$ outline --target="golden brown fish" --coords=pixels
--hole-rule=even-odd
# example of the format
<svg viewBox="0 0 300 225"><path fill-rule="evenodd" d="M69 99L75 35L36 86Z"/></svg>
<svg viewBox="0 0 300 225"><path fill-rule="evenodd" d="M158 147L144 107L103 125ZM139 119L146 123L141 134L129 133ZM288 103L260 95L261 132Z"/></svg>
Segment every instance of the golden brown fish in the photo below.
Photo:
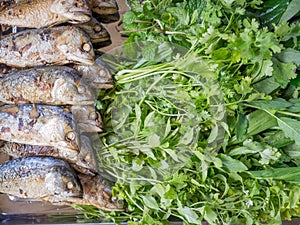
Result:
<svg viewBox="0 0 300 225"><path fill-rule="evenodd" d="M12 26L32 28L39 28L51 26L67 22L72 23L83 23L89 21L91 18L91 11L86 1L84 0L28 0L26 1L21 1L17 4L13 4L0 11L0 24L4 24Z"/></svg>
<svg viewBox="0 0 300 225"><path fill-rule="evenodd" d="M25 158L20 158L8 161L0 165L0 192L22 198L36 199L58 204L63 201L63 202L71 198L82 198L82 190L80 182L71 167L67 163L62 160L49 157L27 157Z"/></svg>
<svg viewBox="0 0 300 225"><path fill-rule="evenodd" d="M108 89L113 87L113 80L111 72L109 70L107 65L102 61L100 57L98 57L93 65L84 65L82 64L74 65L74 67L79 73L82 77L82 79L92 87L96 89Z"/></svg>
<svg viewBox="0 0 300 225"><path fill-rule="evenodd" d="M6 75L0 79L0 101L8 104L31 103L59 105L86 105L93 104L96 98L88 86L79 76L76 70L65 66L47 66L45 67L37 67L29 69L16 71Z"/></svg>
<svg viewBox="0 0 300 225"><path fill-rule="evenodd" d="M6 141L34 145L42 145L55 147L61 149L73 150L79 152L80 144L76 124L73 115L62 108L57 106L41 105L21 104L19 105L7 105L0 107L0 139Z"/></svg>
<svg viewBox="0 0 300 225"><path fill-rule="evenodd" d="M101 15L110 14L114 14L118 12L118 6L115 0L88 0L88 3L90 7L93 12Z"/></svg>
<svg viewBox="0 0 300 225"><path fill-rule="evenodd" d="M51 146L30 145L11 142L0 141L0 152L3 152L15 158L25 157L32 156L50 156L62 159L71 164L73 168L74 168L80 172L86 174L95 174L97 171L96 160L94 154L93 149L91 145L90 140L87 136L80 136L81 143L81 147L79 152L68 149L61 149Z"/></svg>
<svg viewBox="0 0 300 225"><path fill-rule="evenodd" d="M91 65L94 63L94 51L88 35L79 28L72 26L59 26L61 27L46 28L27 30L15 34L4 39L0 40L0 62L9 66L20 67L29 67L54 64L58 65L62 65L70 63L81 63Z"/></svg>

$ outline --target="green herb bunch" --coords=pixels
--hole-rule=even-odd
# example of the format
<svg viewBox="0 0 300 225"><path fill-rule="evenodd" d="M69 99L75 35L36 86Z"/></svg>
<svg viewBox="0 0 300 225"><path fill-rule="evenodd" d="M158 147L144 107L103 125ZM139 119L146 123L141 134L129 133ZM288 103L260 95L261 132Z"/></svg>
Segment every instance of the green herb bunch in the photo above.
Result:
<svg viewBox="0 0 300 225"><path fill-rule="evenodd" d="M281 224L282 220L300 216L300 83L299 66L300 62L299 41L300 32L299 15L300 4L298 0L284 1L262 0L175 0L148 0L142 1L130 0L131 10L123 16L124 32L128 37L121 56L117 59L104 59L114 67L116 86L112 91L99 93L97 106L102 113L106 127L106 132L100 135L97 153L101 165L100 170L112 176L116 182L112 192L115 196L127 202L127 211L122 213L104 213L91 208L82 208L87 217L105 217L116 222L127 221L131 224L168 224L172 221L182 221L186 224L201 224L201 220L212 224Z"/></svg>

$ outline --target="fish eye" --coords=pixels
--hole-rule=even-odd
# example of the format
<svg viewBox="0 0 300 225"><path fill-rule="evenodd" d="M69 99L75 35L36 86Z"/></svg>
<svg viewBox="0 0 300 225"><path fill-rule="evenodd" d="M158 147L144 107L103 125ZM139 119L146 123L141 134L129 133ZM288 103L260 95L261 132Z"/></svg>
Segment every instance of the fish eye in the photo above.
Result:
<svg viewBox="0 0 300 225"><path fill-rule="evenodd" d="M71 131L67 133L65 137L67 141L74 141L76 137L76 136L75 132Z"/></svg>
<svg viewBox="0 0 300 225"><path fill-rule="evenodd" d="M69 189L70 190L74 188L74 186L73 182L69 181L66 186L68 190Z"/></svg>
<svg viewBox="0 0 300 225"><path fill-rule="evenodd" d="M86 88L83 86L78 86L78 93L82 94L86 92Z"/></svg>
<svg viewBox="0 0 300 225"><path fill-rule="evenodd" d="M89 43L85 43L82 45L82 49L86 52L92 51L90 50L92 49L90 44Z"/></svg>
<svg viewBox="0 0 300 225"><path fill-rule="evenodd" d="M96 32L100 32L101 30L101 26L98 25L94 27L94 31Z"/></svg>

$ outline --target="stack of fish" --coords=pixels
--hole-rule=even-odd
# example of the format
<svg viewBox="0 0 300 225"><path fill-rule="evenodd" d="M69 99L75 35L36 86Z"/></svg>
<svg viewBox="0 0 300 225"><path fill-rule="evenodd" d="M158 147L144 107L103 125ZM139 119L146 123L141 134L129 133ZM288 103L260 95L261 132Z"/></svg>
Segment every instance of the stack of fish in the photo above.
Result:
<svg viewBox="0 0 300 225"><path fill-rule="evenodd" d="M112 0L1 0L0 4L0 24L7 29L11 27L23 30L15 33L8 34L0 39L0 100L3 104L0 108L0 150L14 158L0 165L0 192L20 198L40 200L56 204L81 204L94 205L105 210L123 210L123 203L111 196L111 184L102 178L98 172L92 146L87 132L102 132L102 123L100 115L95 111L94 104L98 88L112 88L112 78L100 58L96 59L94 51L95 44L105 41L110 38L108 33L102 25L92 16L96 14L115 14L118 10L117 4Z"/></svg>

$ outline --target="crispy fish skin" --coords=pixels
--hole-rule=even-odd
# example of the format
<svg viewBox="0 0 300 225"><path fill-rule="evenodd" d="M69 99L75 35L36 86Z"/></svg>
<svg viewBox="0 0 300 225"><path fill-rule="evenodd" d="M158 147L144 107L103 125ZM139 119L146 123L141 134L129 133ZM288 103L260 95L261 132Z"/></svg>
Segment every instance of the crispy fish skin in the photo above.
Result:
<svg viewBox="0 0 300 225"><path fill-rule="evenodd" d="M73 168L80 172L85 174L94 175L97 171L96 159L89 139L87 136L81 136L81 147L79 152L71 150L65 149L61 149L50 146L46 146L34 145L23 144L12 142L6 142L2 141L0 144L0 152L3 152L15 158L25 157L32 156L50 156L62 159L71 164Z"/></svg>
<svg viewBox="0 0 300 225"><path fill-rule="evenodd" d="M86 33L79 28L72 26L59 26L59 27L35 29L22 31L6 38L0 41L0 63L15 67L30 67L46 65L62 65L70 63L81 63L91 65L94 63L94 52L90 39Z"/></svg>
<svg viewBox="0 0 300 225"><path fill-rule="evenodd" d="M26 198L42 200L54 203L59 203L69 198L78 197L79 199L82 195L82 187L77 177L71 167L67 163L62 160L51 157L29 157L25 158L20 158L8 161L0 165L0 192L22 198Z"/></svg>
<svg viewBox="0 0 300 225"><path fill-rule="evenodd" d="M51 146L61 149L73 150L78 152L80 147L79 137L78 137L76 124L73 115L69 112L57 106L22 104L17 105L7 105L0 107L0 138L1 140L25 144Z"/></svg>
<svg viewBox="0 0 300 225"><path fill-rule="evenodd" d="M13 4L0 12L0 24L3 24L12 26L32 28L39 28L51 26L67 22L74 23L83 23L89 21L91 18L91 11L86 1L84 0L29 0L27 1L21 1L17 4Z"/></svg>
<svg viewBox="0 0 300 225"><path fill-rule="evenodd" d="M118 12L118 6L115 0L88 0L88 3L90 7L93 12L101 15L112 14L114 14Z"/></svg>
<svg viewBox="0 0 300 225"><path fill-rule="evenodd" d="M102 61L100 57L98 57L93 65L89 65L79 64L73 66L79 73L82 77L82 79L92 87L96 89L108 89L113 88L113 80L111 72L107 69L107 65Z"/></svg>
<svg viewBox="0 0 300 225"><path fill-rule="evenodd" d="M87 33L90 38L92 43L98 43L110 40L110 36L108 32L105 28L97 19L93 17L91 20L86 23L76 25L80 28Z"/></svg>
<svg viewBox="0 0 300 225"><path fill-rule="evenodd" d="M95 107L92 105L87 105L83 106L73 105L75 106L71 106L71 111L75 118L77 122L78 129L80 132L102 132L103 130L103 122L100 113L96 111Z"/></svg>
<svg viewBox="0 0 300 225"><path fill-rule="evenodd" d="M42 67L16 71L6 75L0 79L0 101L9 104L32 103L57 105L86 105L93 104L95 98L94 94L86 83L81 79L76 70L65 66L48 66L46 67Z"/></svg>

